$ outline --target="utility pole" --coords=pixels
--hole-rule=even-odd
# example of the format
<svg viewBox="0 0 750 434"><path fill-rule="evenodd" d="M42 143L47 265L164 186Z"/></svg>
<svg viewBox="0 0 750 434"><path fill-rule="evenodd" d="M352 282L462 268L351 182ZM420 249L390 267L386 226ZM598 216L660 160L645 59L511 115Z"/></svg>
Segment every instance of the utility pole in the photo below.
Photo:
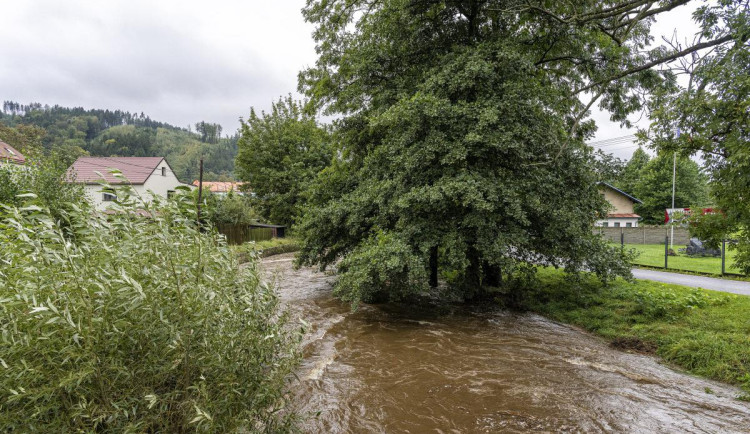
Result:
<svg viewBox="0 0 750 434"><path fill-rule="evenodd" d="M672 210L672 216L674 216L675 201L676 181L676 151L674 151L673 156L673 174L672 197L672 202L671 206ZM674 227L674 219L670 218L671 233L670 234L670 249L673 249ZM676 137L679 138L680 136L680 131L679 126L676 131Z"/></svg>
<svg viewBox="0 0 750 434"><path fill-rule="evenodd" d="M200 228L201 222L201 212L202 192L203 170L203 158L201 158L199 165L199 186L197 206L197 220Z"/></svg>

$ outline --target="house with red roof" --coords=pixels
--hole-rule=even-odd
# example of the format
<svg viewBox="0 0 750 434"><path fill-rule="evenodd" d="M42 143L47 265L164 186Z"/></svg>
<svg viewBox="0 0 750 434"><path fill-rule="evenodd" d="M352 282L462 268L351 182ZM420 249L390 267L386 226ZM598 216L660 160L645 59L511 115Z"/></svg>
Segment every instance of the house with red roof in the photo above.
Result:
<svg viewBox="0 0 750 434"><path fill-rule="evenodd" d="M634 212L634 204L642 204L642 201L619 189L605 182L598 182L598 188L600 193L609 204L609 208L608 213L605 219L601 219L596 222L596 226L601 227L638 227L641 216Z"/></svg>
<svg viewBox="0 0 750 434"><path fill-rule="evenodd" d="M68 182L83 184L86 195L97 209L104 210L117 198L116 187L126 185L131 186L135 193L148 200L154 196L169 197L174 193L179 186L189 186L179 180L165 158L161 157L81 157L72 164L68 171ZM112 186L115 190L107 190L102 187L102 181ZM116 177L111 170L119 171L124 178Z"/></svg>
<svg viewBox="0 0 750 434"><path fill-rule="evenodd" d="M20 152L10 145L0 140L0 163L11 163L21 165L25 164L26 161L24 156Z"/></svg>

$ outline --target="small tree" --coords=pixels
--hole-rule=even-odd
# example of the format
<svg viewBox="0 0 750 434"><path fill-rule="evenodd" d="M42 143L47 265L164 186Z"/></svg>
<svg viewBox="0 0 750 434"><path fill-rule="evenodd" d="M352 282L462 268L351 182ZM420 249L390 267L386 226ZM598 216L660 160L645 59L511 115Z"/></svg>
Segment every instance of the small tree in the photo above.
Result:
<svg viewBox="0 0 750 434"><path fill-rule="evenodd" d="M236 160L236 171L239 178L248 182L254 194L259 213L266 219L274 223L293 225L299 216L305 201L304 194L309 184L323 168L329 164L332 156L327 130L318 125L314 117L303 110L303 104L295 101L290 96L273 103L271 113L261 112L259 117L253 108L247 121L242 121L241 136L238 142L239 151Z"/></svg>

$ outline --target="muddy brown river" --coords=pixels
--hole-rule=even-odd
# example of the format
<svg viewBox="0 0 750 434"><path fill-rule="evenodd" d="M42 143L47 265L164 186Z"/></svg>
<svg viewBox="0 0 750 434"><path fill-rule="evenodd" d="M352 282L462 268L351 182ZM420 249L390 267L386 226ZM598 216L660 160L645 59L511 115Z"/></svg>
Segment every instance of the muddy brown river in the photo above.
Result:
<svg viewBox="0 0 750 434"><path fill-rule="evenodd" d="M331 297L329 276L308 269L292 270L292 254L269 257L262 265L267 274L278 286L282 299L293 315L311 324L303 343L305 357L299 370L293 407L312 416L304 423L306 433L439 433L590 432L697 433L750 432L750 404L736 400L738 389L675 371L659 363L654 357L613 350L600 338L532 314L519 314L502 311L478 311L459 306L424 309L406 306L363 306L353 313L348 305Z"/></svg>

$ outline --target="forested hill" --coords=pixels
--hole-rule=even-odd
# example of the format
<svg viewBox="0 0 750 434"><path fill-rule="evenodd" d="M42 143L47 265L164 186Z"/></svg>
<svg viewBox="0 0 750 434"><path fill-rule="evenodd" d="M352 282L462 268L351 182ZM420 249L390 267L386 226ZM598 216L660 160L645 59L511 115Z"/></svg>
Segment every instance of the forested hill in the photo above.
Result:
<svg viewBox="0 0 750 434"><path fill-rule="evenodd" d="M70 163L81 155L102 156L165 156L181 181L190 183L198 177L199 158L204 155L204 177L208 180L232 180L234 170L234 159L237 152L237 135L222 137L222 127L218 124L200 122L187 128L183 128L156 121L145 115L118 110L86 109L44 105L37 103L25 105L10 101L5 101L0 112L0 139L20 148L31 146L41 147L46 153L53 153Z"/></svg>

